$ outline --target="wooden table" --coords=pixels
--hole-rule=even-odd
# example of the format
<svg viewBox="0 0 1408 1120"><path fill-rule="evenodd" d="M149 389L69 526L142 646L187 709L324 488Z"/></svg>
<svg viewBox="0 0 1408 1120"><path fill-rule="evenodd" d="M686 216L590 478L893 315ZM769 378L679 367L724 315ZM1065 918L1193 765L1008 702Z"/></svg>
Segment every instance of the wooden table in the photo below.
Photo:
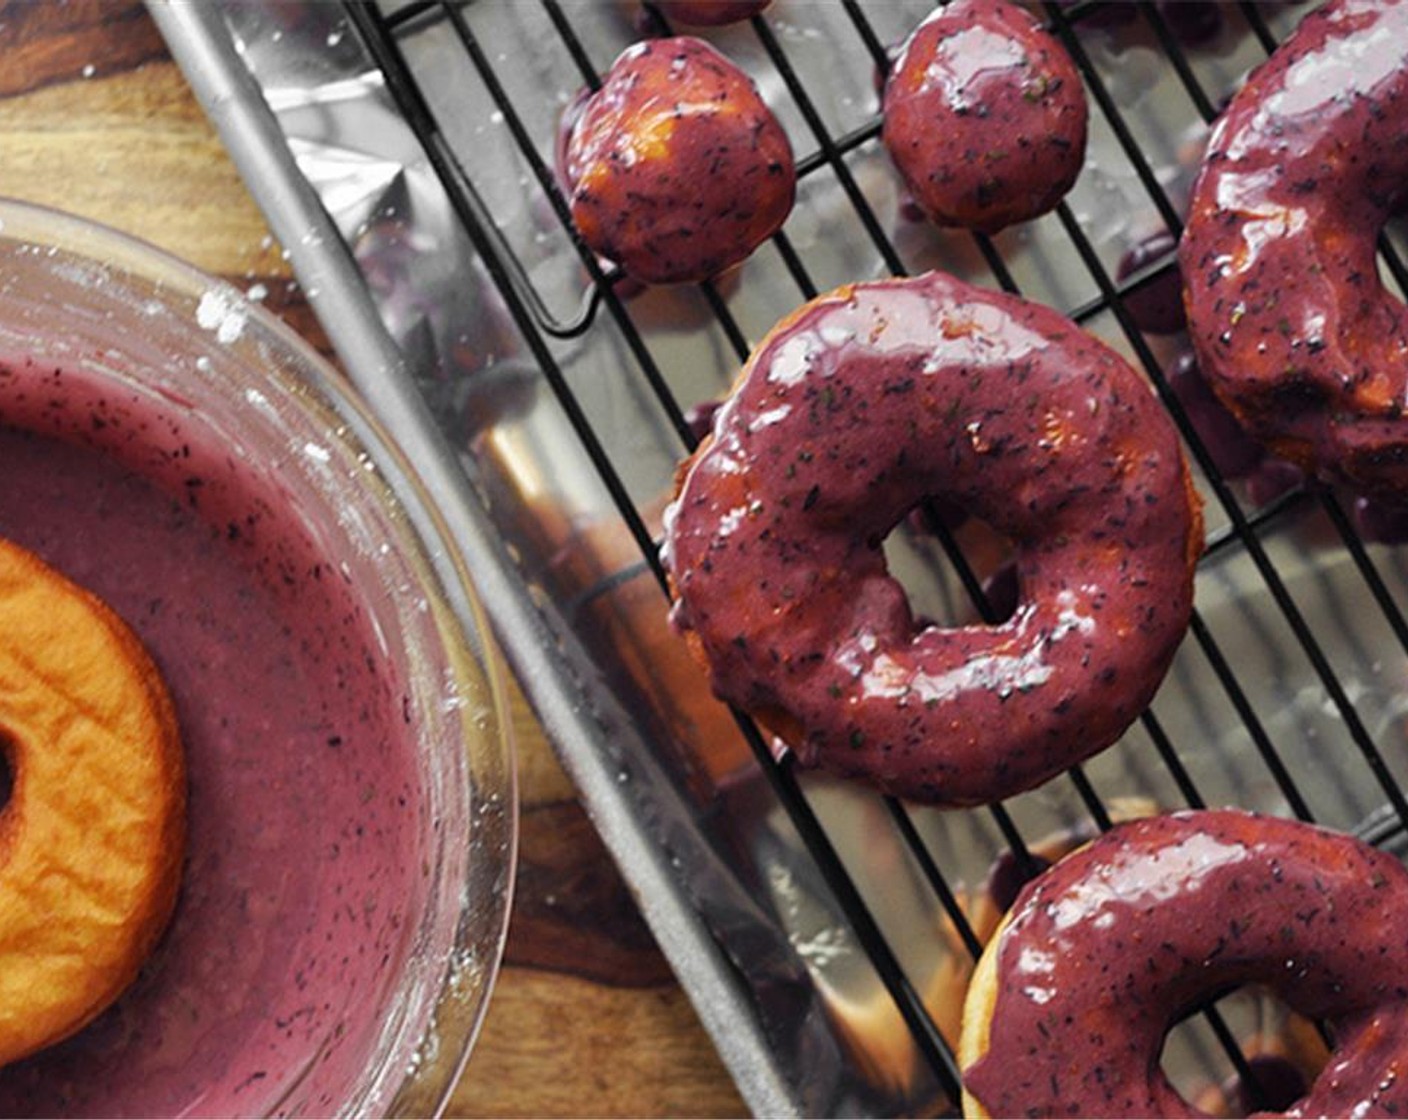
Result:
<svg viewBox="0 0 1408 1120"><path fill-rule="evenodd" d="M450 1116L739 1115L746 1111L734 1088L521 697L513 706L522 798L520 877L506 959L480 1041L449 1109ZM144 10L133 0L71 0L67 5L29 0L0 0L0 195L41 203L94 219L154 243L246 289L262 284L266 303L326 353L329 347L255 205Z"/></svg>

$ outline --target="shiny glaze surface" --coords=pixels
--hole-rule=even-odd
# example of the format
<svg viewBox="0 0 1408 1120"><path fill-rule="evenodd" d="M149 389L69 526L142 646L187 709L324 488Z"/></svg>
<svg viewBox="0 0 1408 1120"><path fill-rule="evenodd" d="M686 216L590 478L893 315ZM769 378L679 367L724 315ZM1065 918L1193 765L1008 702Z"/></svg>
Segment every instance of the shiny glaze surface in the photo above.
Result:
<svg viewBox="0 0 1408 1120"><path fill-rule="evenodd" d="M1180 254L1192 338L1209 384L1253 434L1278 454L1310 470L1370 492L1408 497L1408 426L1402 418L1408 375L1408 326L1403 305L1384 292L1375 262L1375 238L1390 214L1401 207L1408 170L1408 4L1388 0L1345 0L1312 13L1235 96L1215 129L1194 192Z"/></svg>
<svg viewBox="0 0 1408 1120"><path fill-rule="evenodd" d="M661 284L706 280L739 263L785 222L795 196L795 170L787 137L745 73L703 41L688 36L638 42L618 56L599 91L586 98L572 123L561 162L574 220L587 245L640 281Z"/></svg>
<svg viewBox="0 0 1408 1120"><path fill-rule="evenodd" d="M1332 1021L1338 1045L1318 1079L1285 1116L1408 1116L1408 1028L1403 1009L1408 989L1408 873L1395 859L1343 834L1232 809L1173 814L1119 825L1027 886L990 951L998 953L998 988L986 1054L964 1072L965 1087L993 1116L1199 1116L1159 1071L1163 1035L1178 1018L1200 1002L1239 984L1265 984L1304 1016Z"/></svg>
<svg viewBox="0 0 1408 1120"><path fill-rule="evenodd" d="M883 141L921 210L939 224L960 225L991 233L1050 211L1074 183L1083 164L1087 129L1087 106L1078 73L1062 45L1025 10L1005 0L957 0L930 15L905 42L885 86Z"/></svg>
<svg viewBox="0 0 1408 1120"><path fill-rule="evenodd" d="M988 803L1036 785L1117 739L1154 693L1190 618L1192 559L1201 545L1201 528L1175 432L1147 387L1121 358L1049 308L935 274L857 285L817 298L777 326L755 350L667 513L664 556L678 599L674 617L709 662L715 694L752 712L787 740L802 762L856 777L902 797L945 805ZM915 622L904 589L888 575L880 542L909 509L931 494L986 520L1014 541L1022 597L1007 623L944 629Z"/></svg>

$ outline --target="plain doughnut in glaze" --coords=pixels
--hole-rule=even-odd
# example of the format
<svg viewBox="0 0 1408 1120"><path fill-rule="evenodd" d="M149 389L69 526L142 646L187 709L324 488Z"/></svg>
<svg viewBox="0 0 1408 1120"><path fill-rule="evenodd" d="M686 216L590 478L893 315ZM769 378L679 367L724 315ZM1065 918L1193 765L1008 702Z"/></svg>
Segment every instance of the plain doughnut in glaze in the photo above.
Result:
<svg viewBox="0 0 1408 1120"><path fill-rule="evenodd" d="M181 745L172 704L156 668L131 630L106 605L18 546L0 538L0 739L13 777L9 800L0 814L0 1065L15 1060L73 1034L109 1005L133 979L171 916L179 883L185 832L185 778Z"/></svg>

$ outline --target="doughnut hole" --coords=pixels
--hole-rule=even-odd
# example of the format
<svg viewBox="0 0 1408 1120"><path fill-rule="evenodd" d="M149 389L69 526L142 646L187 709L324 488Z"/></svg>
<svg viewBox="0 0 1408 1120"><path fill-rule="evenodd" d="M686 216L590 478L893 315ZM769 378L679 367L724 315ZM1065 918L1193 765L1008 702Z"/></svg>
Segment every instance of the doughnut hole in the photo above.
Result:
<svg viewBox="0 0 1408 1120"><path fill-rule="evenodd" d="M1263 988L1248 985L1216 1000L1216 1009L1240 1047L1251 1081L1238 1070L1202 1013L1194 1012L1170 1030L1160 1059L1164 1074L1188 1103L1210 1115L1220 1117L1246 1117L1258 1112L1285 1112L1306 1093L1328 1056L1325 1046L1313 1024L1298 1015L1275 994Z"/></svg>
<svg viewBox="0 0 1408 1120"><path fill-rule="evenodd" d="M983 520L973 516L959 506L938 496L926 499L911 509L881 543L891 576L905 588L917 625L961 626L986 621L997 624L1008 619L1016 608L1019 591L1011 541ZM975 601L950 553L950 543L958 550L981 588L982 603Z"/></svg>
<svg viewBox="0 0 1408 1120"><path fill-rule="evenodd" d="M783 224L795 199L795 173L788 138L748 75L708 44L692 37L640 40L616 58L601 87L585 99L558 145L561 175L568 186L573 220L583 240L596 254L618 264L628 276L648 285L703 281L729 272Z"/></svg>

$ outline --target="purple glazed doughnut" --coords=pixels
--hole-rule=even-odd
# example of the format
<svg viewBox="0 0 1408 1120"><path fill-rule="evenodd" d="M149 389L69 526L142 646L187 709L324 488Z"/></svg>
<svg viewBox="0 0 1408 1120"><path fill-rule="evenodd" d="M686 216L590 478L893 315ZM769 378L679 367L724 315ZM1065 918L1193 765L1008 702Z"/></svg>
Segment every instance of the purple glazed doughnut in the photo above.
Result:
<svg viewBox="0 0 1408 1120"><path fill-rule="evenodd" d="M1048 212L1074 184L1084 160L1088 113L1080 77L1062 45L1024 9L1005 0L956 0L931 14L905 41L887 80L883 100L883 142L920 209L937 224L962 226L990 233Z"/></svg>
<svg viewBox="0 0 1408 1120"><path fill-rule="evenodd" d="M1211 387L1253 436L1275 453L1318 475L1384 497L1408 495L1408 426L1403 415L1408 384L1408 327L1404 307L1383 289L1375 262L1375 240L1390 214L1402 207L1408 170L1408 4L1387 0L1342 0L1311 13L1234 97L1214 130L1194 191L1180 253L1190 331L1201 368Z"/></svg>
<svg viewBox="0 0 1408 1120"><path fill-rule="evenodd" d="M619 264L632 278L652 285L708 280L741 262L782 226L793 204L796 172L787 136L745 73L703 41L686 36L638 42L618 56L601 88L581 103L563 147L562 171L575 224L592 251Z"/></svg>
<svg viewBox="0 0 1408 1120"><path fill-rule="evenodd" d="M1231 810L1183 812L1118 825L1026 886L983 954L965 1003L960 1052L967 1116L1193 1117L1204 1115L1176 1093L1159 1067L1164 1035L1178 1019L1199 1004L1241 984L1265 985L1304 1017L1329 1022L1337 1043L1324 1070L1285 1116L1408 1117L1408 873L1396 859L1346 835L1300 823Z"/></svg>
<svg viewBox="0 0 1408 1120"><path fill-rule="evenodd" d="M709 668L716 695L750 712L787 742L800 760L916 801L955 806L993 802L1034 786L1112 743L1150 701L1190 620L1193 564L1202 544L1200 513L1175 431L1148 388L1122 358L1051 309L935 274L849 286L813 300L775 327L752 353L708 440L682 469L679 494L666 513L663 555L676 598L674 621ZM916 623L903 588L887 572L880 541L926 495L957 504L1014 541L1021 601L1006 623L946 628Z"/></svg>

